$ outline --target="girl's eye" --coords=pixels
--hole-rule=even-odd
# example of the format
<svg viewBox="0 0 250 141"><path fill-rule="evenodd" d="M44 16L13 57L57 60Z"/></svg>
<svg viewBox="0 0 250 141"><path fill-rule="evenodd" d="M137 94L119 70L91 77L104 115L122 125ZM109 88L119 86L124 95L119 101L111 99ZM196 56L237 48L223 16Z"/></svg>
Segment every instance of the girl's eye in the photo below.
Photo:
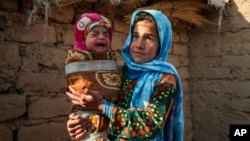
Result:
<svg viewBox="0 0 250 141"><path fill-rule="evenodd" d="M137 35L133 34L132 36L132 40L135 40L139 37Z"/></svg>
<svg viewBox="0 0 250 141"><path fill-rule="evenodd" d="M151 42L157 41L157 38L153 36L146 36L145 40L146 38L146 41Z"/></svg>
<svg viewBox="0 0 250 141"><path fill-rule="evenodd" d="M146 40L152 40L152 37L148 36L147 35Z"/></svg>

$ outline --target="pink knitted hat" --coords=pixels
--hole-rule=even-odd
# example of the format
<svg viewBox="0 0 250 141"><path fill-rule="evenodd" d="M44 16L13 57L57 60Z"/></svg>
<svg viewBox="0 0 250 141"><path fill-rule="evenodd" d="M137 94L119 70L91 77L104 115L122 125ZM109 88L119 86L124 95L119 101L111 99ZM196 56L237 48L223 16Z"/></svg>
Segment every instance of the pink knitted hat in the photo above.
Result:
<svg viewBox="0 0 250 141"><path fill-rule="evenodd" d="M74 27L74 34L75 40L74 49L79 50L88 50L86 47L85 43L85 39L88 32L94 27L98 25L107 27L109 31L110 42L111 40L112 42L112 28L110 23L107 18L102 15L98 13L83 13L76 21Z"/></svg>

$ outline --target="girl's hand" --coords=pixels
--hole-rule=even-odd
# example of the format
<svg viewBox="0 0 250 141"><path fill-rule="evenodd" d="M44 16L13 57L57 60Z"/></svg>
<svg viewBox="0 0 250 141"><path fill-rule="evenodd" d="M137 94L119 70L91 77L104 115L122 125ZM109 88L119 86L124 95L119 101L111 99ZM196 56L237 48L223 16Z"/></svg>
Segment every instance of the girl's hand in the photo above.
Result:
<svg viewBox="0 0 250 141"><path fill-rule="evenodd" d="M96 91L91 90L87 88L84 89L84 93L81 93L75 90L70 86L69 87L70 92L66 92L67 96L68 94L69 99L66 100L70 101L73 105L79 106L83 109L92 110L102 110L103 104L103 96L101 95Z"/></svg>
<svg viewBox="0 0 250 141"><path fill-rule="evenodd" d="M94 91L89 89L86 94L86 99L89 98L89 99L93 98L95 100L93 101L89 101L87 99L85 103L87 107L91 107L98 110L102 110L103 108L104 99L102 95L100 94L98 93L100 92Z"/></svg>
<svg viewBox="0 0 250 141"><path fill-rule="evenodd" d="M67 129L69 134L71 138L75 140L79 140L86 136L87 132L87 128L88 130L91 126L91 121L90 121L88 116L84 117L82 117L74 113L71 113L69 116L69 120L67 122Z"/></svg>

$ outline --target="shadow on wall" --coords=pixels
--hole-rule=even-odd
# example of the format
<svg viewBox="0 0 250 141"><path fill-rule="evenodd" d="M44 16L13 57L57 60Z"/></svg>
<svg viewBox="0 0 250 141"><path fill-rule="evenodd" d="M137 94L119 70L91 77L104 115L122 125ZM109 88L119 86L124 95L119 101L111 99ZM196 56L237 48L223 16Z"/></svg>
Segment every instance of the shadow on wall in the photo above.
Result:
<svg viewBox="0 0 250 141"><path fill-rule="evenodd" d="M214 26L207 26L203 28L194 28L191 33L192 37L189 44L190 74L190 89L192 109L193 134L193 141L225 141L229 140L229 129L231 124L250 124L250 101L249 97L250 89L250 63L250 47L249 49L250 41L250 5L249 1L236 0L228 2L230 3L225 7L225 10L221 24L220 34L217 34L218 27ZM217 14L210 16L214 21L218 21Z"/></svg>

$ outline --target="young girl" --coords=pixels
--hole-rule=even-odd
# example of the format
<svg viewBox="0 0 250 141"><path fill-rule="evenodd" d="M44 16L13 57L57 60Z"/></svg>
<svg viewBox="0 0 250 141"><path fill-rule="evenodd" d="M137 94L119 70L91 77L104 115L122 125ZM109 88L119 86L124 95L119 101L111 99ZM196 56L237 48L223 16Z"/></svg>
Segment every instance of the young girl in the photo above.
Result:
<svg viewBox="0 0 250 141"><path fill-rule="evenodd" d="M87 89L85 97L80 97L80 93L77 92L70 88L71 92L66 93L75 105L79 105L84 108L90 107L94 107L110 118L109 129L110 140L121 141L138 141L142 140L157 141L183 141L183 109L182 105L183 101L182 96L182 86L180 77L176 69L173 65L166 61L168 57L168 53L170 49L172 40L172 30L170 22L166 16L162 12L155 10L138 10L133 13L131 19L130 33L122 49L122 54L125 60L125 64L122 70L123 74L121 90L118 102L116 103L111 102L100 95L103 92L98 92ZM77 123L77 125L81 124L81 121L77 122L73 120L69 119L67 124ZM83 132L88 127L86 122L82 122L86 126L81 128ZM68 129L69 132L74 127ZM76 137L79 132L75 132Z"/></svg>
<svg viewBox="0 0 250 141"><path fill-rule="evenodd" d="M74 34L75 40L74 49L69 49L68 52L65 63L65 71L68 84L75 90L83 94L84 88L87 87L98 90L107 92L103 96L113 102L117 100L119 91L120 81L119 72L116 63L115 59L115 55L111 48L112 30L110 22L103 16L97 13L85 13L78 18L74 26ZM89 140L96 140L98 139L103 140L108 138L107 135L108 119L98 111L94 109L82 110L79 107L73 106L73 112L77 113L72 117L77 119L86 117L90 116L90 119L92 123L91 129L88 130L89 132L85 137L81 139L82 141Z"/></svg>

